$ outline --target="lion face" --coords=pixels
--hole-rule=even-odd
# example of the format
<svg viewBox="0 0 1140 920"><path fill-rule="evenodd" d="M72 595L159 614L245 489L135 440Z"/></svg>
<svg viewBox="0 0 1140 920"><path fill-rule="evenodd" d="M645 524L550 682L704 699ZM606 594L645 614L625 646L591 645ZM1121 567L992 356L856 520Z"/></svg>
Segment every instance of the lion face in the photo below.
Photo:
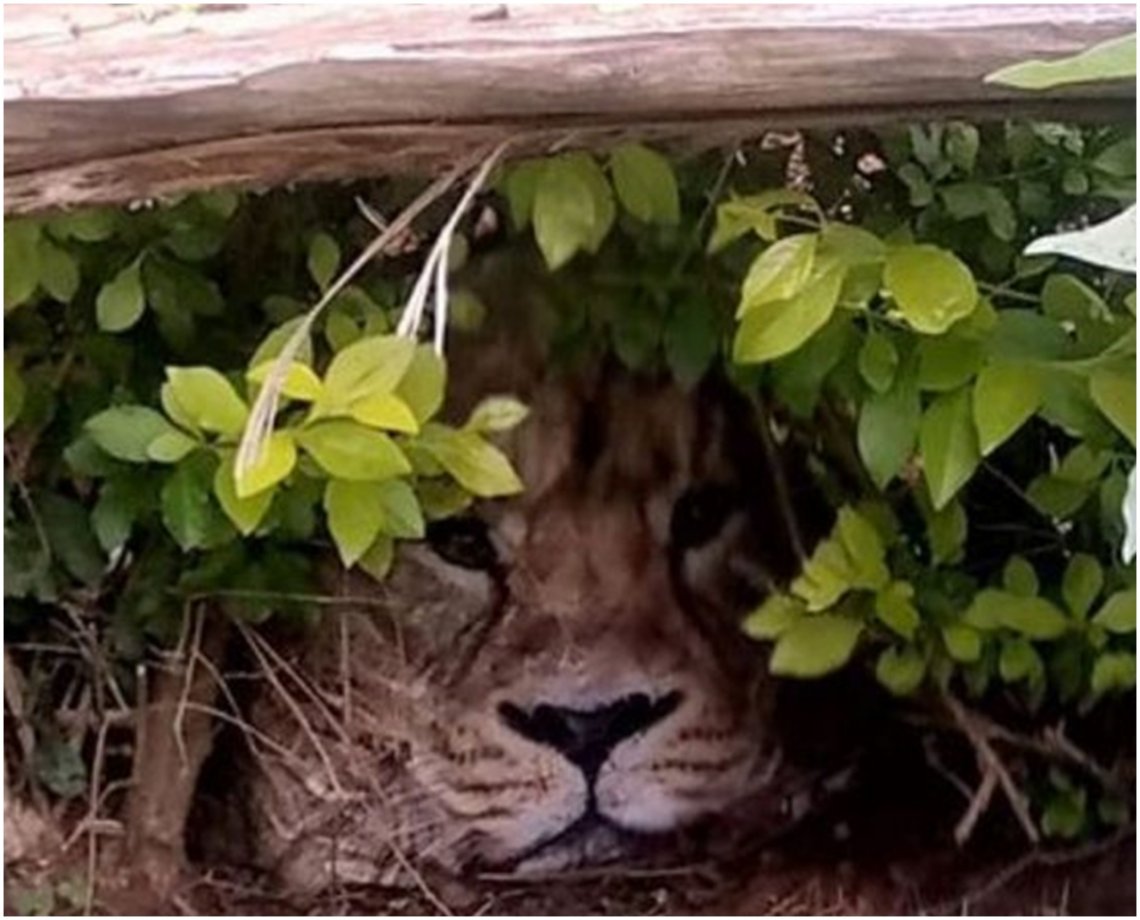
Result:
<svg viewBox="0 0 1140 920"><path fill-rule="evenodd" d="M393 845L454 868L560 866L614 856L628 839L665 832L724 815L765 786L778 757L765 723L771 694L759 654L739 634L738 622L788 560L787 544L774 524L764 451L749 432L751 409L725 385L686 393L670 382L640 380L612 370L577 378L542 373L518 387L532 414L503 444L526 486L523 494L432 525L423 545L406 544L383 585L350 574L339 587L346 595L369 599L368 607L332 617L296 667L313 688L307 726L293 726L282 744L310 769L292 763L269 781L255 782L254 809L262 814L262 845L284 872L311 888L330 878L376 881ZM505 389L500 372L467 374L466 402ZM268 691L255 722L266 732L293 721Z"/></svg>

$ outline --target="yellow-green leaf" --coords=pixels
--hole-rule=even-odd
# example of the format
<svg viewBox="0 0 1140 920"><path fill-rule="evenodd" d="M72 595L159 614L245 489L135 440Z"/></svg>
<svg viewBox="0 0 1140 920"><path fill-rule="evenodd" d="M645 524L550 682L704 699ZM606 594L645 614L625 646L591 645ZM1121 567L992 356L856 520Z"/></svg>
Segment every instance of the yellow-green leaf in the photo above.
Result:
<svg viewBox="0 0 1140 920"><path fill-rule="evenodd" d="M38 287L40 272L40 226L37 222L26 219L5 220L4 229L4 308L6 313L32 297Z"/></svg>
<svg viewBox="0 0 1140 920"><path fill-rule="evenodd" d="M942 634L947 651L951 658L961 663L969 663L977 661L981 654L981 637L975 629L967 625L958 624L943 627Z"/></svg>
<svg viewBox="0 0 1140 920"><path fill-rule="evenodd" d="M926 672L926 661L916 648L910 646L899 648L890 646L882 652L876 664L876 679L895 696L908 696L921 684Z"/></svg>
<svg viewBox="0 0 1140 920"><path fill-rule="evenodd" d="M512 396L492 396L484 399L472 410L464 426L464 430L480 433L485 432L499 432L509 430L517 426L527 417L529 410L527 406Z"/></svg>
<svg viewBox="0 0 1140 920"><path fill-rule="evenodd" d="M225 377L212 367L169 367L166 371L171 394L180 411L184 411L196 427L235 438L240 436L248 416L248 408Z"/></svg>
<svg viewBox="0 0 1140 920"><path fill-rule="evenodd" d="M447 368L443 358L435 354L434 350L428 345L422 345L416 348L409 366L396 388L395 393L410 409L421 426L436 414L443 402L447 376Z"/></svg>
<svg viewBox="0 0 1140 920"><path fill-rule="evenodd" d="M507 458L496 448L478 435L467 431L459 431L432 424L425 427L417 443L463 486L479 497L495 497L516 494L524 488Z"/></svg>
<svg viewBox="0 0 1140 920"><path fill-rule="evenodd" d="M339 245L330 235L324 232L318 232L313 237L310 243L307 256L307 268L311 277L317 285L320 290L324 291L329 285L339 266L341 257Z"/></svg>
<svg viewBox="0 0 1140 920"><path fill-rule="evenodd" d="M228 452L215 471L213 486L215 495L225 514L243 536L247 536L253 533L268 511L273 499L272 491L266 491L247 497L240 497L235 490L234 453Z"/></svg>
<svg viewBox="0 0 1140 920"><path fill-rule="evenodd" d="M287 430L273 432L265 442L257 458L236 482L236 494L242 498L251 497L270 489L285 478L292 472L297 460L296 445L293 433Z"/></svg>
<svg viewBox="0 0 1140 920"><path fill-rule="evenodd" d="M118 273L112 280L103 285L96 298L96 316L99 328L109 332L121 332L132 327L141 317L146 305L145 296L141 278L141 256Z"/></svg>
<svg viewBox="0 0 1140 920"><path fill-rule="evenodd" d="M739 363L758 363L772 360L796 350L827 322L835 308L843 276L842 270L834 268L812 281L791 299L764 303L746 314L737 331L733 349L733 359Z"/></svg>
<svg viewBox="0 0 1140 920"><path fill-rule="evenodd" d="M977 430L980 452L985 457L1011 436L1035 413L1040 405L1042 396L1042 384L1040 372L1037 368L1023 364L994 363L986 366L980 371L974 384L972 400L974 421Z"/></svg>
<svg viewBox="0 0 1140 920"><path fill-rule="evenodd" d="M809 281L813 267L818 234L798 234L779 240L761 252L752 263L742 285L741 296L736 316L739 318L767 302L787 300L797 294Z"/></svg>
<svg viewBox="0 0 1140 920"><path fill-rule="evenodd" d="M371 545L357 561L357 566L379 582L385 579L391 568L394 557L394 541L388 535L381 533L376 538Z"/></svg>
<svg viewBox="0 0 1140 920"><path fill-rule="evenodd" d="M348 411L352 418L370 427L392 430L405 433L416 433L419 429L418 423L410 408L397 396L391 393L378 393L358 400L350 405Z"/></svg>
<svg viewBox="0 0 1140 920"><path fill-rule="evenodd" d="M933 334L944 332L955 322L970 314L978 302L977 288L970 270L952 254L931 244L897 246L888 252L884 273L884 283L906 321L919 332Z"/></svg>
<svg viewBox="0 0 1140 920"><path fill-rule="evenodd" d="M389 335L362 339L346 347L334 357L325 375L324 390L319 406L332 410L344 408L365 397L393 392L411 364L416 348L413 340L401 336Z"/></svg>
<svg viewBox="0 0 1140 920"><path fill-rule="evenodd" d="M834 614L821 614L802 618L781 633L773 651L770 664L771 672L779 676L806 678L818 677L836 670L841 667L850 659L863 628L858 620Z"/></svg>
<svg viewBox="0 0 1140 920"><path fill-rule="evenodd" d="M327 483L324 496L324 503L329 529L343 564L347 568L356 563L372 545L381 530L383 519L383 511L375 495L375 483L347 481L334 479Z"/></svg>
<svg viewBox="0 0 1140 920"><path fill-rule="evenodd" d="M170 430L158 435L146 448L147 456L152 460L162 463L176 463L199 446L199 442L179 430Z"/></svg>
<svg viewBox="0 0 1140 920"><path fill-rule="evenodd" d="M760 640L768 640L776 638L785 631L805 613L805 608L802 602L786 594L773 594L743 620L742 629L749 637Z"/></svg>
<svg viewBox="0 0 1140 920"><path fill-rule="evenodd" d="M1092 374L1089 381L1090 393L1097 406L1134 446L1136 445L1136 390L1135 363L1134 358L1127 370L1120 367L1100 368Z"/></svg>
<svg viewBox="0 0 1140 920"><path fill-rule="evenodd" d="M924 414L919 433L919 445L931 498L935 510L941 510L971 477L980 459L977 436L973 422L969 388L964 388L955 392L939 396Z"/></svg>
<svg viewBox="0 0 1140 920"><path fill-rule="evenodd" d="M654 151L639 144L624 144L613 151L610 163L617 196L627 211L643 222L676 225L680 219L680 208L678 191L672 168L668 160Z"/></svg>
<svg viewBox="0 0 1140 920"><path fill-rule="evenodd" d="M316 401L321 395L323 387L320 379L310 367L295 360L287 367L280 393L289 398L306 401ZM247 381L262 386L268 378L276 362L272 359L256 366L247 373Z"/></svg>
<svg viewBox="0 0 1140 920"><path fill-rule="evenodd" d="M1051 60L1036 59L1008 66L986 76L984 82L1001 84L1027 90L1037 90L1092 81L1134 78L1136 74L1136 36L1134 33L1102 42L1076 54Z"/></svg>
<svg viewBox="0 0 1140 920"><path fill-rule="evenodd" d="M296 438L301 447L330 475L337 478L356 481L380 480L411 473L411 467L406 457L388 435L347 419L332 419L313 424L297 431Z"/></svg>
<svg viewBox="0 0 1140 920"><path fill-rule="evenodd" d="M1137 606L1137 597L1134 589L1117 591L1107 599L1100 609L1092 619L1092 623L1114 634L1128 634L1136 632Z"/></svg>

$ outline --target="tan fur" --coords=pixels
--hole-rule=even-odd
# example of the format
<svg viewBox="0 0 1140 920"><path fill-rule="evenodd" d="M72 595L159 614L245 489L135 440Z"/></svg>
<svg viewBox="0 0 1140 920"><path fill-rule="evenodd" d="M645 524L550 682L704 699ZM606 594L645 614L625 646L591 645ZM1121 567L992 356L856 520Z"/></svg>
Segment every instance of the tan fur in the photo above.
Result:
<svg viewBox="0 0 1140 920"><path fill-rule="evenodd" d="M250 718L275 746L259 745L248 803L259 857L293 887L316 889L336 881L389 882L405 860L432 860L447 867L545 865L594 859L620 842L621 832L661 832L730 812L765 784L778 755L765 730L767 686L757 651L738 635L733 586L741 571L764 565L756 549L780 538L776 529L766 533L746 507L737 510L709 544L684 556L669 553L670 518L684 490L704 482L743 483L755 491L764 469L743 469L728 447L730 428L751 425L709 392L686 393L667 381L640 380L611 368L568 373L553 369L529 331L542 313L530 293L499 312L478 344L451 346L453 409L459 419L481 395L511 390L531 403L531 417L503 443L528 487L520 497L480 508L501 554L503 579L449 565L424 545L404 544L390 578L381 586L358 574L338 575L336 591L365 602L326 610L317 632L291 654L303 687L281 674L297 704L291 707L268 686L257 700ZM618 744L598 771L594 795L605 824L581 839L562 837L582 813L587 796L584 774L556 749L523 736L503 721L501 704L527 709L543 704L587 712L638 692L654 699L679 692L682 701L669 716Z"/></svg>

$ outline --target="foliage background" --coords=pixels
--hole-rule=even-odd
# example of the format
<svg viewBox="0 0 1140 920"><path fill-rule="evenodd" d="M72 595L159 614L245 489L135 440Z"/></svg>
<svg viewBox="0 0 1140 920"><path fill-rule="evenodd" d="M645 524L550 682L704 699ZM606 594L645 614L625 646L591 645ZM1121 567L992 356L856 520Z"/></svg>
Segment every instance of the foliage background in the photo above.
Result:
<svg viewBox="0 0 1140 920"><path fill-rule="evenodd" d="M884 130L798 134L675 162L637 145L510 164L484 203L501 212L494 230L477 208L452 248L451 335L473 334L487 308L462 286L462 263L486 245L536 246L550 269L563 308L554 335L556 361L608 349L634 373L670 374L687 387L717 364L772 418L774 434L806 445L817 480L837 512L835 531L806 559L803 575L746 620L745 632L773 645L773 670L796 678L822 675L854 660L897 695L949 693L976 700L1025 725L1091 713L1135 686L1135 565L1121 554L1128 473L1135 467L1135 277L1056 256L1024 257L1025 245L1044 234L1100 221L1135 200L1135 137L1132 125L951 122ZM435 422L445 370L425 345L414 351L390 335L419 267L416 247L372 264L326 311L276 422L284 452L245 493L228 466L259 376L299 316L375 232L355 199L392 214L412 197L413 186L384 182L250 194L206 193L172 204L7 222L5 237L5 641L35 679L34 781L65 798L84 794L87 736L62 731L51 711L89 686L104 707L132 699L135 663L178 637L192 602L210 595L235 617L318 616L312 562L327 549L383 578L394 540L421 538L426 521L520 486L493 445L494 432L521 421L525 410L509 400L488 405L458 426ZM1036 808L1046 832L1072 837L1127 818L1129 804L1085 770L1042 770ZM398 372L344 376L354 357ZM88 652L79 660L50 652L79 636ZM379 451L392 459L383 470L366 466ZM441 224L446 201L423 224Z"/></svg>

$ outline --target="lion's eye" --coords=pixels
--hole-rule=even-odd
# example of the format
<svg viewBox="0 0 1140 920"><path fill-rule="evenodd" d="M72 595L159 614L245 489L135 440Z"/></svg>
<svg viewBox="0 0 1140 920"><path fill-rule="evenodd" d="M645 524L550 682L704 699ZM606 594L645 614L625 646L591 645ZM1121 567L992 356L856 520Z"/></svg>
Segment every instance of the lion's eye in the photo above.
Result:
<svg viewBox="0 0 1140 920"><path fill-rule="evenodd" d="M716 537L724 526L737 500L734 490L726 485L713 484L693 487L683 494L674 506L670 528L670 539L675 548L684 550L700 547Z"/></svg>
<svg viewBox="0 0 1140 920"><path fill-rule="evenodd" d="M476 517L458 517L431 522L427 528L426 537L429 544L438 555L449 563L468 569L488 571L498 564L498 555L489 535L486 523Z"/></svg>

